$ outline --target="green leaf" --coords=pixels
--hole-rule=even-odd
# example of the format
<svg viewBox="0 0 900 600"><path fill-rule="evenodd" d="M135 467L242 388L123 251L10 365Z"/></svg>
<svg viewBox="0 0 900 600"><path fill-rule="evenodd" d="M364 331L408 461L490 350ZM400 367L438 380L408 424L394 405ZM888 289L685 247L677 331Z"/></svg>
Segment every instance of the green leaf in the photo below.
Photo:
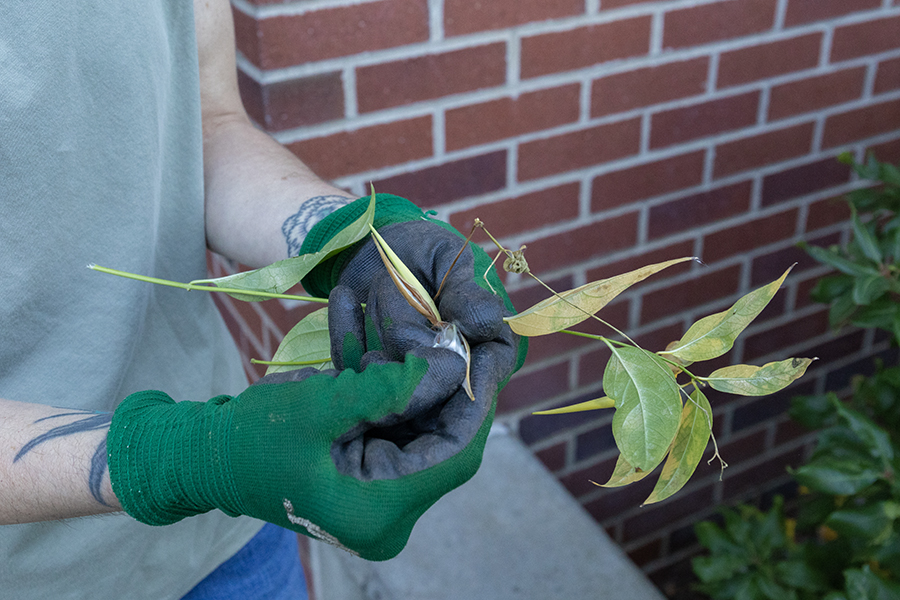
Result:
<svg viewBox="0 0 900 600"><path fill-rule="evenodd" d="M831 249L826 249L801 243L801 247L817 261L832 267L843 273L854 276L879 275L878 269L871 267L860 265L840 255L837 250Z"/></svg>
<svg viewBox="0 0 900 600"><path fill-rule="evenodd" d="M706 397L698 388L690 394L690 401L685 402L678 431L672 445L657 484L644 504L650 504L666 499L681 489L694 473L705 450L711 434L712 410Z"/></svg>
<svg viewBox="0 0 900 600"><path fill-rule="evenodd" d="M694 362L712 359L724 354L732 348L736 338L762 311L774 296L791 270L791 266L779 279L740 298L732 307L725 311L701 319L691 326L675 347L668 349L660 354L671 354L683 360Z"/></svg>
<svg viewBox="0 0 900 600"><path fill-rule="evenodd" d="M852 297L855 304L860 305L868 305L872 302L880 297L888 291L890 287L890 281L880 274L878 275L870 275L859 277L855 279L852 293Z"/></svg>
<svg viewBox="0 0 900 600"><path fill-rule="evenodd" d="M886 463L890 463L894 458L894 448L889 433L863 414L857 411L848 408L834 395L831 399L840 417L869 450L872 456L878 458Z"/></svg>
<svg viewBox="0 0 900 600"><path fill-rule="evenodd" d="M600 310L621 293L629 287L668 267L693 259L693 257L685 257L647 266L610 278L589 283L583 286L552 296L513 316L505 319L515 333L525 336L536 336L554 333L581 322Z"/></svg>
<svg viewBox="0 0 900 600"><path fill-rule="evenodd" d="M533 412L532 414L539 415L546 415L561 414L594 410L613 408L616 403L605 395L604 397L590 400L572 405L559 408Z"/></svg>
<svg viewBox="0 0 900 600"><path fill-rule="evenodd" d="M603 383L604 392L615 401L616 411L612 422L613 434L620 451L627 461L641 471L649 471L656 467L666 454L678 428L682 407L679 388L669 367L657 356L642 349L631 346L619 347L607 342L613 353L604 372Z"/></svg>
<svg viewBox="0 0 900 600"><path fill-rule="evenodd" d="M369 232L369 225L373 222L375 206L375 195L373 191L368 208L359 218L343 229L324 246L320 251L282 260L262 268L213 279L192 280L191 284L211 284L221 287L263 291L271 293L282 293L295 285L320 263L364 238ZM237 299L244 301L260 301L259 297L237 294L228 294Z"/></svg>
<svg viewBox="0 0 900 600"><path fill-rule="evenodd" d="M869 465L864 464L857 460L823 458L809 463L800 467L794 471L794 475L800 484L817 491L834 495L850 495L858 493L879 479L882 471Z"/></svg>
<svg viewBox="0 0 900 600"><path fill-rule="evenodd" d="M900 584L883 580L872 572L869 566L865 565L860 570L848 570L844 572L848 600L895 600L900 597Z"/></svg>
<svg viewBox="0 0 900 600"><path fill-rule="evenodd" d="M893 522L896 517L897 504L889 502L879 502L872 505L835 510L826 520L826 524L840 534L862 539L870 544L879 545L886 541L893 531Z"/></svg>
<svg viewBox="0 0 900 600"><path fill-rule="evenodd" d="M273 362L294 362L321 361L321 366L313 365L320 369L333 368L330 355L330 339L328 329L328 308L324 307L309 314L300 321L285 335L273 357ZM296 370L304 366L290 366L272 365L267 368L266 374Z"/></svg>
<svg viewBox="0 0 900 600"><path fill-rule="evenodd" d="M592 483L601 487L611 488L624 486L639 481L648 475L652 471L640 471L633 466L620 454L617 460L614 470L607 483L603 484Z"/></svg>
<svg viewBox="0 0 900 600"><path fill-rule="evenodd" d="M876 263L881 263L883 259L879 245L877 240L870 230L860 220L856 208L851 206L851 219L854 236L854 240L856 241L866 258Z"/></svg>
<svg viewBox="0 0 900 600"><path fill-rule="evenodd" d="M833 329L838 329L844 325L852 316L856 311L858 306L853 297L852 293L848 293L837 298L832 302L829 308L829 324Z"/></svg>
<svg viewBox="0 0 900 600"><path fill-rule="evenodd" d="M769 363L761 367L749 365L734 365L716 370L708 378L703 378L712 388L723 392L747 396L762 396L774 393L786 387L804 374L808 366L816 359L804 358L790 358L785 360Z"/></svg>

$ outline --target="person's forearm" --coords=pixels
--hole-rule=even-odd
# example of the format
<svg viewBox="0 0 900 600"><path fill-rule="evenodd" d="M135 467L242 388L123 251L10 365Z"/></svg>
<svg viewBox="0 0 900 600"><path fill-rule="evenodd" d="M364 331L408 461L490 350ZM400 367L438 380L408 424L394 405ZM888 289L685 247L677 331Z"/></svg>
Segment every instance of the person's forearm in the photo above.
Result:
<svg viewBox="0 0 900 600"><path fill-rule="evenodd" d="M106 442L111 413L100 413L4 400L0 399L0 525L53 520L112 512L122 510L111 488L107 465Z"/></svg>
<svg viewBox="0 0 900 600"><path fill-rule="evenodd" d="M299 253L300 244L311 227L329 213L352 201L354 197L316 177L300 160L269 136L255 128L240 115L208 118L204 124L204 167L206 175L206 215L207 239L211 249L251 267L263 266Z"/></svg>

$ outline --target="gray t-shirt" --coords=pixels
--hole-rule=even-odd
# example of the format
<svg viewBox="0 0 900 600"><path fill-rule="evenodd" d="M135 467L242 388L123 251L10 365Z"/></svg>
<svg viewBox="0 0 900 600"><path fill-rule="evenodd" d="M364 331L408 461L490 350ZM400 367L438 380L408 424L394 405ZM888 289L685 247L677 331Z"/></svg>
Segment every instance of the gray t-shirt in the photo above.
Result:
<svg viewBox="0 0 900 600"><path fill-rule="evenodd" d="M0 24L0 290L0 398L110 412L126 394L145 389L161 389L177 400L204 401L220 393L239 394L246 382L237 351L209 295L116 278L87 269L89 263L180 281L202 278L206 274L200 106L192 2L176 0L114 1L4 0ZM46 523L0 527L0 598L37 598L178 598L247 542L262 525L249 518L234 519L215 511L166 527L147 527L122 514Z"/></svg>

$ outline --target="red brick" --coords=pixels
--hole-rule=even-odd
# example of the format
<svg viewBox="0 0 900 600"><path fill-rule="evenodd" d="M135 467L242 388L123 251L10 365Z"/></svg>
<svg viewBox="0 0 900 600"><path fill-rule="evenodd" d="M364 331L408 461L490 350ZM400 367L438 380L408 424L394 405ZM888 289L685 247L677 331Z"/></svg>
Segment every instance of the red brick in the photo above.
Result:
<svg viewBox="0 0 900 600"><path fill-rule="evenodd" d="M513 27L526 24L552 19L584 14L584 0L491 0L487 2L480 0L444 0L444 31L447 36L463 35L480 31Z"/></svg>
<svg viewBox="0 0 900 600"><path fill-rule="evenodd" d="M518 175L520 180L528 180L599 164L639 153L640 146L640 119L636 118L628 120L596 126L585 129L524 143L519 146Z"/></svg>
<svg viewBox="0 0 900 600"><path fill-rule="evenodd" d="M238 48L254 64L263 69L279 68L427 41L429 37L427 0L383 0L347 6L320 9L298 15L270 17L256 21L236 10L236 33Z"/></svg>
<svg viewBox="0 0 900 600"><path fill-rule="evenodd" d="M787 211L750 221L736 226L710 233L704 237L703 248L703 260L708 264L712 264L723 259L744 253L763 246L791 238L795 235L798 210L792 209Z"/></svg>
<svg viewBox="0 0 900 600"><path fill-rule="evenodd" d="M574 460L579 463L602 455L608 456L610 452L616 450L616 444L612 432L610 423L607 422L598 427L580 434L575 437L575 453Z"/></svg>
<svg viewBox="0 0 900 600"><path fill-rule="evenodd" d="M750 181L746 181L677 199L651 208L649 216L648 233L650 238L654 239L669 235L740 214L749 210L752 185Z"/></svg>
<svg viewBox="0 0 900 600"><path fill-rule="evenodd" d="M741 266L734 266L710 272L706 270L702 271L702 275L672 286L654 291L643 296L641 310L641 324L649 323L659 319L675 315L681 312L736 294L739 288Z"/></svg>
<svg viewBox="0 0 900 600"><path fill-rule="evenodd" d="M291 80L261 85L239 70L238 79L242 100L250 116L268 131L278 131L340 119L344 116L344 99L342 82L340 73L329 73Z"/></svg>
<svg viewBox="0 0 900 600"><path fill-rule="evenodd" d="M848 167L838 162L834 157L802 165L766 176L763 180L762 199L762 206L768 206L787 201L815 192L846 183L849 179L850 171Z"/></svg>
<svg viewBox="0 0 900 600"><path fill-rule="evenodd" d="M610 252L633 246L637 241L637 213L633 212L580 227L575 229L529 242L527 256L531 270L542 278L544 273L602 256Z"/></svg>
<svg viewBox="0 0 900 600"><path fill-rule="evenodd" d="M755 91L661 112L652 116L650 142L651 148L659 148L754 125L757 120L757 111L759 100L759 92Z"/></svg>
<svg viewBox="0 0 900 600"><path fill-rule="evenodd" d="M895 49L898 45L898 32L900 32L900 16L895 16L835 28L833 38L830 62L836 62Z"/></svg>
<svg viewBox="0 0 900 600"><path fill-rule="evenodd" d="M900 58L896 58L883 61L879 63L874 88L875 94L884 93L900 89Z"/></svg>
<svg viewBox="0 0 900 600"><path fill-rule="evenodd" d="M813 33L797 37L739 49L722 53L719 60L717 84L720 89L802 70L814 68L818 65L822 37L822 33Z"/></svg>
<svg viewBox="0 0 900 600"><path fill-rule="evenodd" d="M784 273L787 268L793 265L792 274L797 276L810 269L821 266L804 251L791 242L783 247L754 258L751 263L750 284L753 288L768 284L777 279ZM811 245L829 245L838 241L838 234L833 234L818 240L808 240Z"/></svg>
<svg viewBox="0 0 900 600"><path fill-rule="evenodd" d="M579 85L573 84L523 94L516 98L505 98L448 110L446 114L446 143L449 151L499 140L574 122L579 119Z"/></svg>
<svg viewBox="0 0 900 600"><path fill-rule="evenodd" d="M497 412L501 414L521 410L535 405L566 392L569 388L569 362L565 361L530 373L515 375L501 392L498 397Z"/></svg>
<svg viewBox="0 0 900 600"><path fill-rule="evenodd" d="M480 219L495 238L501 239L505 237L529 231L553 224L576 219L579 212L579 184L572 183L490 203L483 203L472 209L455 213L450 217L449 222L466 235L470 232L476 217ZM477 243L484 243L490 240L483 230L478 229L472 239Z"/></svg>
<svg viewBox="0 0 900 600"><path fill-rule="evenodd" d="M807 112L811 112L860 98L863 92L866 72L866 67L858 67L812 77L775 86L771 89L768 111L768 120L775 120Z"/></svg>
<svg viewBox="0 0 900 600"><path fill-rule="evenodd" d="M410 198L415 198L420 206L431 207L459 199L489 193L503 188L506 184L506 151L497 151L489 153L445 163L438 165L384 179L374 182L375 188Z"/></svg>
<svg viewBox="0 0 900 600"><path fill-rule="evenodd" d="M791 467L797 467L802 463L804 458L802 450L792 449L748 469L738 472L733 469L726 469L724 480L724 499L727 500L748 494L760 495L779 484L779 480L785 480L789 477L787 469Z"/></svg>
<svg viewBox="0 0 900 600"><path fill-rule="evenodd" d="M805 155L811 150L815 123L805 123L790 127L764 133L722 144L716 147L714 170L714 177L720 177Z"/></svg>
<svg viewBox="0 0 900 600"><path fill-rule="evenodd" d="M828 19L859 11L875 9L881 5L881 0L789 0L784 24L790 26Z"/></svg>
<svg viewBox="0 0 900 600"><path fill-rule="evenodd" d="M232 6L232 10L235 34L235 40L237 49L252 62L256 63L259 61L260 49L260 38L258 34L258 23L256 19Z"/></svg>
<svg viewBox="0 0 900 600"><path fill-rule="evenodd" d="M521 44L521 71L523 79L592 66L603 62L648 54L650 47L651 18L647 16L627 19L560 32L542 34L523 38Z"/></svg>
<svg viewBox="0 0 900 600"><path fill-rule="evenodd" d="M662 543L662 539L656 539L628 551L627 555L631 561L639 567L643 567L644 565L664 556Z"/></svg>
<svg viewBox="0 0 900 600"><path fill-rule="evenodd" d="M605 368L611 355L609 348L605 346L599 346L594 350L585 352L579 357L578 370L578 385L582 387L601 382ZM620 303L625 306L631 303Z"/></svg>
<svg viewBox="0 0 900 600"><path fill-rule="evenodd" d="M693 246L693 241L687 240L629 257L615 262L605 264L599 267L587 271L586 275L587 281L595 281L626 273L645 266L683 257L692 256L694 251ZM671 267L652 276L652 281L658 281L688 271L692 265L689 261Z"/></svg>
<svg viewBox="0 0 900 600"><path fill-rule="evenodd" d="M601 175L593 180L591 210L597 212L655 196L702 184L705 152L697 151Z"/></svg>
<svg viewBox="0 0 900 600"><path fill-rule="evenodd" d="M839 198L829 198L817 201L809 204L805 230L809 232L843 222L849 222L851 215L848 203L841 197Z"/></svg>
<svg viewBox="0 0 900 600"><path fill-rule="evenodd" d="M712 506L715 502L712 484L693 491L677 494L662 502L645 508L635 515L625 520L623 527L623 541L631 541L656 532L678 520L686 518L697 511L698 507L705 507ZM646 479L656 480L656 476L652 475Z"/></svg>
<svg viewBox="0 0 900 600"><path fill-rule="evenodd" d="M681 9L677 9L667 12L664 17L663 48L686 47L749 35L770 30L774 25L777 0L729 0Z"/></svg>
<svg viewBox="0 0 900 600"><path fill-rule="evenodd" d="M822 147L827 148L846 144L884 133L896 130L900 121L900 100L889 101L830 116L826 119Z"/></svg>
<svg viewBox="0 0 900 600"><path fill-rule="evenodd" d="M603 0L600 7L600 11L608 10L612 10L626 6L635 4L651 2L655 0Z"/></svg>
<svg viewBox="0 0 900 600"><path fill-rule="evenodd" d="M504 42L486 45L362 67L356 72L357 103L361 113L370 112L470 91L503 85L506 75L506 52Z"/></svg>
<svg viewBox="0 0 900 600"><path fill-rule="evenodd" d="M877 159L883 162L889 162L895 164L900 164L900 139L890 141L871 146L867 149L867 153L873 153Z"/></svg>
<svg viewBox="0 0 900 600"><path fill-rule="evenodd" d="M432 154L431 116L404 120L292 143L287 146L321 177L329 179L428 157Z"/></svg>
<svg viewBox="0 0 900 600"><path fill-rule="evenodd" d="M561 435L569 430L582 428L608 418L597 411L585 411L587 412L569 413L554 415L536 415L528 414L522 415L519 421L518 433L523 442L529 445L533 445L552 436ZM558 400L549 405L545 404L541 407L555 408L588 400L596 396L592 393L587 396L562 401Z"/></svg>
<svg viewBox="0 0 900 600"><path fill-rule="evenodd" d="M600 78L592 82L591 115L597 117L705 93L708 76L709 58L701 57L693 59L619 73Z"/></svg>
<svg viewBox="0 0 900 600"><path fill-rule="evenodd" d="M534 452L535 457L538 458L547 469L552 472L562 470L566 464L566 443L562 442L550 447Z"/></svg>
<svg viewBox="0 0 900 600"><path fill-rule="evenodd" d="M826 309L817 312L756 334L746 337L744 341L744 360L749 362L758 361L763 357L784 349L801 344L811 339L826 333L829 329Z"/></svg>

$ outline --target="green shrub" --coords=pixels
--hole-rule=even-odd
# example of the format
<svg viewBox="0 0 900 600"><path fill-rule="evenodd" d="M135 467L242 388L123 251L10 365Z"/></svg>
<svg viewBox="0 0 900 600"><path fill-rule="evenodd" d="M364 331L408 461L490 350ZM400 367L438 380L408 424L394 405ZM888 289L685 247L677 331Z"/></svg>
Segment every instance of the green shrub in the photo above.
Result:
<svg viewBox="0 0 900 600"><path fill-rule="evenodd" d="M700 582L698 589L716 600L867 600L900 598L900 429L900 367L876 363L874 375L853 379L851 398L845 402L834 393L794 398L791 409L791 418L808 428L820 430L811 459L792 473L801 489L796 519L785 518L780 498L765 512L749 506L722 510L722 526L709 521L696 525L697 538L710 554L693 559L693 569ZM822 278L812 292L814 300L830 304L829 317L833 327L853 326L888 331L896 346L900 336L900 169L870 157L865 164L856 164L845 154L840 159L875 185L852 192L846 197L851 209L852 239L846 246L804 247L817 261L835 268L836 273Z"/></svg>

